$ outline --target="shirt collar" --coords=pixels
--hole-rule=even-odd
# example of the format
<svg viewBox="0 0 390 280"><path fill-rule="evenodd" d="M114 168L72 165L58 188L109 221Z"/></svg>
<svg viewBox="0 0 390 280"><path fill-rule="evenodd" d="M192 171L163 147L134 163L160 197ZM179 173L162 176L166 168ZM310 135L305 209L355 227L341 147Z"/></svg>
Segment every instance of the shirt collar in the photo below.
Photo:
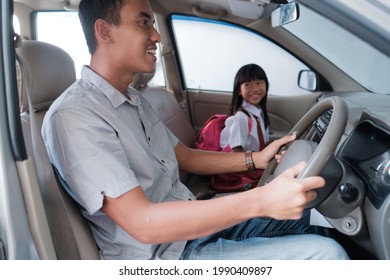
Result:
<svg viewBox="0 0 390 280"><path fill-rule="evenodd" d="M243 101L242 106L243 108L251 113L255 116L259 118L263 118L263 113L261 108L254 105L244 100Z"/></svg>
<svg viewBox="0 0 390 280"><path fill-rule="evenodd" d="M84 65L81 72L81 78L89 83L95 87L95 89L105 95L109 100L114 108L116 108L123 104L124 102L128 102L137 107L140 103L139 92L132 87L130 85L127 90L127 97L120 92L114 87L106 80L87 66Z"/></svg>

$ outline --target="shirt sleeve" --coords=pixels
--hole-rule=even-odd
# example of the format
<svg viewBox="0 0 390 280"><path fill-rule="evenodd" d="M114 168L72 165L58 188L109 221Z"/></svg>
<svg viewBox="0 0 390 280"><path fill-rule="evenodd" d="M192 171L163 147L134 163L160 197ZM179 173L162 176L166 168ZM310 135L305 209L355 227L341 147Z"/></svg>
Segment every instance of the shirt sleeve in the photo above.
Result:
<svg viewBox="0 0 390 280"><path fill-rule="evenodd" d="M130 167L124 150L113 128L99 118L86 111L68 109L59 111L52 116L48 125L43 131L43 134L50 159L59 172L59 174L69 187L73 197L92 215L102 207L104 195L115 197L119 196L139 185L139 183Z"/></svg>
<svg viewBox="0 0 390 280"><path fill-rule="evenodd" d="M232 148L239 147L245 147L248 139L249 131L248 120L248 116L244 113L239 111L234 115L229 117L225 122L225 127L221 133L221 146L224 147L228 145Z"/></svg>

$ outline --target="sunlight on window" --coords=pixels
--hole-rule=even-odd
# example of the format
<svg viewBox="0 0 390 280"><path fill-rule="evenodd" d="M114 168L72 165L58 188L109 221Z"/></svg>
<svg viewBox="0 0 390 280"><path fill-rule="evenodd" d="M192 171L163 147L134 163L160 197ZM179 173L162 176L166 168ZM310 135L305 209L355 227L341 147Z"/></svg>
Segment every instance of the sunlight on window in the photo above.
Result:
<svg viewBox="0 0 390 280"><path fill-rule="evenodd" d="M13 24L14 32L20 35L21 30L20 25L20 23L18 17L15 15L13 15Z"/></svg>
<svg viewBox="0 0 390 280"><path fill-rule="evenodd" d="M297 83L299 71L308 69L307 66L280 47L262 36L244 28L225 22L180 15L172 15L172 24L175 38L178 48L178 52L184 75L185 84L187 88L228 92L232 91L235 74L240 67L249 63L256 63L264 69L270 82L269 95L276 95L309 94L310 92L298 87Z"/></svg>
<svg viewBox="0 0 390 280"><path fill-rule="evenodd" d="M37 12L36 19L37 40L43 41L58 46L70 54L75 63L76 76L80 79L81 70L83 65L88 65L90 62L90 56L77 12ZM154 77L150 83L151 85L160 86L165 86L165 80L161 61L160 52L158 52L158 60L156 64L156 72Z"/></svg>
<svg viewBox="0 0 390 280"><path fill-rule="evenodd" d="M77 12L38 12L36 21L37 35L37 40L43 41L60 47L72 56L75 64L77 78L81 77L80 76L82 65L89 64L90 58L88 50L79 20Z"/></svg>

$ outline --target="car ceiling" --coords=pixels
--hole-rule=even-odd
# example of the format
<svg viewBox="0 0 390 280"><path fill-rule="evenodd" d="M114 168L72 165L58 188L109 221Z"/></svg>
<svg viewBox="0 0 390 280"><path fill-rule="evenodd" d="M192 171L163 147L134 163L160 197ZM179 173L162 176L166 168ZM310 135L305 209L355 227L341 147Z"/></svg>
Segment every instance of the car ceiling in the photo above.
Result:
<svg viewBox="0 0 390 280"><path fill-rule="evenodd" d="M289 2L292 0L182 0L178 1L166 0L150 0L153 10L159 14L165 16L174 13L179 13L204 17L214 19L220 19L236 23L245 26L251 27L263 19L267 20L270 16L272 11L281 4ZM370 43L385 54L390 55L390 49L388 45L390 41L390 35L388 26L382 27L375 25L372 19L363 17L361 19L355 18L353 19L349 18L348 10L343 10L343 0L323 0L319 1L305 0L297 0L297 2L308 6L320 13L325 15L344 27ZM13 0L17 2L27 5L34 10L62 10L64 9L77 10L80 0ZM258 18L246 18L235 15L243 12L242 8L247 5L252 5L254 10L260 6L264 7L262 15ZM378 2L377 6L382 5L384 9L388 9L388 5L384 5ZM335 9L336 5L339 8Z"/></svg>
<svg viewBox="0 0 390 280"><path fill-rule="evenodd" d="M206 0L183 0L179 1L163 0L154 0L149 2L151 3L153 10L157 11L162 14L169 14L173 12L187 14L191 14L211 18L215 18L234 21L243 24L247 25L256 20L259 19L269 18L272 11L282 3L287 3L287 0ZM60 10L64 9L73 10L77 10L80 0L15 0L14 2L25 4L34 10ZM242 11L242 8L248 7L249 4L255 9L260 9L262 12L258 19L252 19L242 18L239 16L235 16L234 13Z"/></svg>

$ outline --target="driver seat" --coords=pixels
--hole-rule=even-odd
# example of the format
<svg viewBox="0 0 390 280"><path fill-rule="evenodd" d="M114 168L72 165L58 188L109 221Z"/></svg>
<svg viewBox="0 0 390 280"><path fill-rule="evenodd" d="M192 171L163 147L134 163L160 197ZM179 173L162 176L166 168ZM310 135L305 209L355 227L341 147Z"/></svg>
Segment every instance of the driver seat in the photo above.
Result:
<svg viewBox="0 0 390 280"><path fill-rule="evenodd" d="M19 65L17 64L18 83L20 107L20 116L28 157L34 159L40 190L49 227L57 258L66 260L75 259L100 259L100 254L87 221L81 214L79 207L60 185L48 157L44 143L40 133L44 117L50 106L57 97L76 80L74 63L71 57L63 50L56 46L43 42L32 40L26 40L21 43L20 47L16 49Z"/></svg>

